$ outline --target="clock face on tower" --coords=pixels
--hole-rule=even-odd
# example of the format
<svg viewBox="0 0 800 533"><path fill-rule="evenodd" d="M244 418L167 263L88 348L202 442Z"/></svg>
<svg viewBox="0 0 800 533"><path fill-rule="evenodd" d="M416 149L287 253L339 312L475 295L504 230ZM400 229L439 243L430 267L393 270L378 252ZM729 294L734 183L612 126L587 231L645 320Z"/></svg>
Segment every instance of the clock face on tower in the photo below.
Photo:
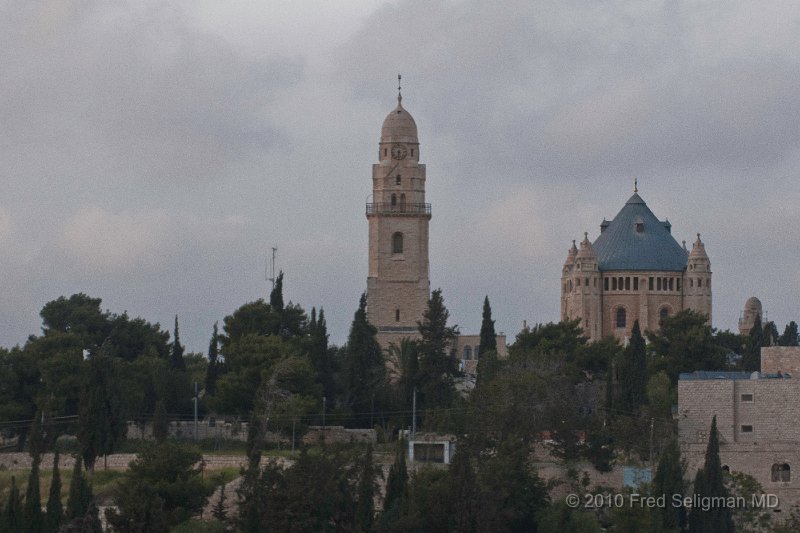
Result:
<svg viewBox="0 0 800 533"><path fill-rule="evenodd" d="M399 144L392 147L391 152L392 158L396 160L401 160L405 158L407 154L407 148L403 144Z"/></svg>

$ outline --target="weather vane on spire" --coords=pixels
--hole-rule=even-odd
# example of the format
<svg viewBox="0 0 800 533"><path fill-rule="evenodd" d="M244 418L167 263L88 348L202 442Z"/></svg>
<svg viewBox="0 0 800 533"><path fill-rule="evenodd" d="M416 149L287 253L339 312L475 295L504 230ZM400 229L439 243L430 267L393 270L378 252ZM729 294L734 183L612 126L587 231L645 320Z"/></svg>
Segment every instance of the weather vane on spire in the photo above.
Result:
<svg viewBox="0 0 800 533"><path fill-rule="evenodd" d="M638 193L638 178L635 178L634 183L634 192L637 193Z"/></svg>
<svg viewBox="0 0 800 533"><path fill-rule="evenodd" d="M401 89L401 74L398 74L398 105L400 105L402 100Z"/></svg>

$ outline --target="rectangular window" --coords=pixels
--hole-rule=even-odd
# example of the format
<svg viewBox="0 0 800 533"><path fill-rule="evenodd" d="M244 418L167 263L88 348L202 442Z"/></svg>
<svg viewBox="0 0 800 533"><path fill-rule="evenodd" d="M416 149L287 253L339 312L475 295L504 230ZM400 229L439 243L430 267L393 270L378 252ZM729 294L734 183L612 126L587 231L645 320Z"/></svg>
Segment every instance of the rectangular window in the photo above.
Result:
<svg viewBox="0 0 800 533"><path fill-rule="evenodd" d="M401 185L401 175L397 175L396 178L396 185Z"/></svg>
<svg viewBox="0 0 800 533"><path fill-rule="evenodd" d="M586 278L584 278L584 284L587 288L589 286L589 282L588 284L589 279L588 277Z"/></svg>
<svg viewBox="0 0 800 533"><path fill-rule="evenodd" d="M753 394L741 394L741 401L744 402L753 402Z"/></svg>
<svg viewBox="0 0 800 533"><path fill-rule="evenodd" d="M633 289L634 291L638 291L639 287L639 279L638 277L634 277L633 280Z"/></svg>
<svg viewBox="0 0 800 533"><path fill-rule="evenodd" d="M690 287L694 287L694 282L693 278L690 278Z"/></svg>
<svg viewBox="0 0 800 533"><path fill-rule="evenodd" d="M702 287L702 281L699 277L697 280L697 286L698 288Z"/></svg>
<svg viewBox="0 0 800 533"><path fill-rule="evenodd" d="M581 284L581 280L580 278L576 278L576 285L578 288Z"/></svg>
<svg viewBox="0 0 800 533"><path fill-rule="evenodd" d="M681 280L682 279L678 278L676 280L676 290L679 291L681 290Z"/></svg>
<svg viewBox="0 0 800 533"><path fill-rule="evenodd" d="M604 290L607 291L609 290L609 280L608 278L604 278Z"/></svg>
<svg viewBox="0 0 800 533"><path fill-rule="evenodd" d="M648 290L652 291L654 288L654 279L653 277L649 277Z"/></svg>
<svg viewBox="0 0 800 533"><path fill-rule="evenodd" d="M596 288L597 288L597 278L594 278L593 281L593 287Z"/></svg>
<svg viewBox="0 0 800 533"><path fill-rule="evenodd" d="M741 425L741 433L752 433L753 431L753 426L751 425Z"/></svg>
<svg viewBox="0 0 800 533"><path fill-rule="evenodd" d="M612 279L612 290L617 290L617 278L615 277L613 278Z"/></svg>
<svg viewBox="0 0 800 533"><path fill-rule="evenodd" d="M670 278L669 281L669 289L670 291L674 290L674 278Z"/></svg>
<svg viewBox="0 0 800 533"><path fill-rule="evenodd" d="M396 309L396 321L399 322L400 320L400 310L398 309Z"/></svg>
<svg viewBox="0 0 800 533"><path fill-rule="evenodd" d="M659 290L659 292L662 288L662 278L658 277L660 278L657 278L657 290Z"/></svg>

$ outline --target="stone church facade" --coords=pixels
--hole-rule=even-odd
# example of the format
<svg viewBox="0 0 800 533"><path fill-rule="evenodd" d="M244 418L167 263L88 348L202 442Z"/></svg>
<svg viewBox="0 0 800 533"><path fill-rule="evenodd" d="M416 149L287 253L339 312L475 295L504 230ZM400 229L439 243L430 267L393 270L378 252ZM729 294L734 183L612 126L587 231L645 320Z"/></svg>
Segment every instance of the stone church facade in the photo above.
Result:
<svg viewBox="0 0 800 533"><path fill-rule="evenodd" d="M691 309L706 314L711 321L712 305L711 270L708 256L699 234L690 251L676 241L671 233L671 224L667 221L659 221L636 191L612 221L602 220L600 234L593 244L586 233L579 249L573 242L563 267L561 281L561 319L580 319L586 336L594 341L609 335L622 340L630 337L634 322L638 319L641 330L658 330L660 319L686 309Z"/></svg>

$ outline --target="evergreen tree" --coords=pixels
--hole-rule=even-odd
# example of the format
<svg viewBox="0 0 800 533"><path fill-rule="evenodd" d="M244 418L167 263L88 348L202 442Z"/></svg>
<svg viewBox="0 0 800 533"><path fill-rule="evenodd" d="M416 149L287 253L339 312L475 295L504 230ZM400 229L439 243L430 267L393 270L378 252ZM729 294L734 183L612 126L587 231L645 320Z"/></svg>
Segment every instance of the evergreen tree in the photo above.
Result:
<svg viewBox="0 0 800 533"><path fill-rule="evenodd" d="M426 310L423 315L423 320L418 325L421 337L420 346L420 376L422 397L425 408L432 408L449 405L453 396L452 376L456 373L456 362L450 350L457 335L457 327L447 327L449 312L444 304L441 289L433 290Z"/></svg>
<svg viewBox="0 0 800 533"><path fill-rule="evenodd" d="M390 468L387 479L385 496L383 506L385 516L391 513L393 509L399 510L403 505L407 496L408 488L408 475L406 463L406 451L407 441L400 439L398 443L394 461Z"/></svg>
<svg viewBox="0 0 800 533"><path fill-rule="evenodd" d="M366 308L367 302L365 293L361 295L359 307L354 316L347 342L344 363L346 389L349 396L349 403L354 413L363 415L370 412L373 406L373 400L385 379L385 368L383 355L376 338L377 330L373 325L368 322Z"/></svg>
<svg viewBox="0 0 800 533"><path fill-rule="evenodd" d="M449 470L449 485L448 496L452 506L451 519L451 531L468 532L475 531L477 518L476 513L478 495L476 477L473 467L468 447L464 446L458 448L452 460Z"/></svg>
<svg viewBox="0 0 800 533"><path fill-rule="evenodd" d="M638 320L634 322L629 344L623 354L623 360L619 370L619 381L621 408L628 412L634 412L646 402L647 367L646 354L646 346L644 338L642 337Z"/></svg>
<svg viewBox="0 0 800 533"><path fill-rule="evenodd" d="M676 439L671 439L661 455L653 481L653 492L656 497L664 496L666 502L670 502L673 494L685 494L686 487L684 482L685 466L681 458L679 446ZM679 530L685 530L687 523L686 509L682 506L675 506L668 504L658 510L662 524L666 530L672 531Z"/></svg>
<svg viewBox="0 0 800 533"><path fill-rule="evenodd" d="M227 512L225 506L225 484L220 482L219 489L219 497L212 511L212 514L216 520L223 522L227 519Z"/></svg>
<svg viewBox="0 0 800 533"><path fill-rule="evenodd" d="M60 455L59 450L56 448L54 456L52 476L48 499L46 507L45 524L44 531L51 532L58 531L63 519L63 507L61 501L61 479L59 467Z"/></svg>
<svg viewBox="0 0 800 533"><path fill-rule="evenodd" d="M221 364L219 360L219 342L218 323L215 322L212 335L209 346L208 353L208 363L206 372L205 387L205 391L207 395L213 396L216 391L216 383L220 373Z"/></svg>
<svg viewBox="0 0 800 533"><path fill-rule="evenodd" d="M713 416L710 434L703 467L697 471L694 486L694 493L697 498L713 498L707 501L715 501L714 498L724 499L728 497L728 492L724 484L722 467L719 455L719 439L717 429L716 416ZM707 532L722 533L733 532L734 528L730 509L723 505L714 505L709 509L705 510L700 506L692 508L689 517L689 532Z"/></svg>
<svg viewBox="0 0 800 533"><path fill-rule="evenodd" d="M42 533L42 526L41 499L39 474L41 457L37 455L33 460L27 488L24 509L24 515L25 531L32 533Z"/></svg>
<svg viewBox="0 0 800 533"><path fill-rule="evenodd" d="M785 328L784 332L779 338L777 343L781 346L797 346L800 344L798 336L798 326L795 321L791 321Z"/></svg>
<svg viewBox="0 0 800 533"><path fill-rule="evenodd" d="M171 348L170 357L170 369L185 370L185 363L183 357L185 349L180 342L179 333L178 317L176 314L175 320L173 339L174 338Z"/></svg>
<svg viewBox="0 0 800 533"><path fill-rule="evenodd" d="M357 491L358 495L356 504L355 517L356 531L362 533L372 532L373 528L374 514L374 499L376 487L376 468L373 459L371 443L363 454L360 469L358 485Z"/></svg>
<svg viewBox="0 0 800 533"><path fill-rule="evenodd" d="M89 505L92 499L91 489L83 473L81 456L78 455L75 460L69 492L65 517L67 521L84 517L89 509Z"/></svg>
<svg viewBox="0 0 800 533"><path fill-rule="evenodd" d="M278 277L276 278L274 286L270 294L270 306L273 310L277 312L282 312L284 309L283 290L283 277L284 275L282 271L280 271Z"/></svg>
<svg viewBox="0 0 800 533"><path fill-rule="evenodd" d="M477 355L481 356L488 351L497 352L497 346L495 328L494 326L495 322L492 318L490 303L487 295L484 300L483 307L482 322L480 332L480 342Z"/></svg>
<svg viewBox="0 0 800 533"><path fill-rule="evenodd" d="M169 436L169 423L165 405L162 399L158 399L156 403L152 423L153 436L157 443L163 442Z"/></svg>
<svg viewBox="0 0 800 533"><path fill-rule="evenodd" d="M335 387L333 363L330 356L328 344L329 336L327 330L327 326L323 308L320 309L318 319L315 308L312 308L311 321L309 325L310 345L309 353L312 364L317 374L317 381L322 385L323 391L323 395L327 398L333 398L335 394Z"/></svg>
<svg viewBox="0 0 800 533"><path fill-rule="evenodd" d="M742 359L742 366L744 371L751 372L760 371L760 350L764 345L764 334L761 319L757 314L754 324L749 333Z"/></svg>
<svg viewBox="0 0 800 533"><path fill-rule="evenodd" d="M763 326L763 346L777 346L780 336L778 332L777 327L773 321L767 321Z"/></svg>
<svg viewBox="0 0 800 533"><path fill-rule="evenodd" d="M5 530L11 533L22 531L24 523L23 518L23 511L21 497L15 480L15 476L12 476L8 502L3 514L3 519Z"/></svg>
<svg viewBox="0 0 800 533"><path fill-rule="evenodd" d="M615 364L614 357L610 355L606 375L605 405L606 415L605 417L607 421L613 416L615 407L615 391L614 384Z"/></svg>
<svg viewBox="0 0 800 533"><path fill-rule="evenodd" d="M88 469L93 470L96 458L101 455L105 457L115 451L120 443L124 439L127 427L123 411L123 405L115 361L102 351L90 358L79 405L78 436L82 457Z"/></svg>

